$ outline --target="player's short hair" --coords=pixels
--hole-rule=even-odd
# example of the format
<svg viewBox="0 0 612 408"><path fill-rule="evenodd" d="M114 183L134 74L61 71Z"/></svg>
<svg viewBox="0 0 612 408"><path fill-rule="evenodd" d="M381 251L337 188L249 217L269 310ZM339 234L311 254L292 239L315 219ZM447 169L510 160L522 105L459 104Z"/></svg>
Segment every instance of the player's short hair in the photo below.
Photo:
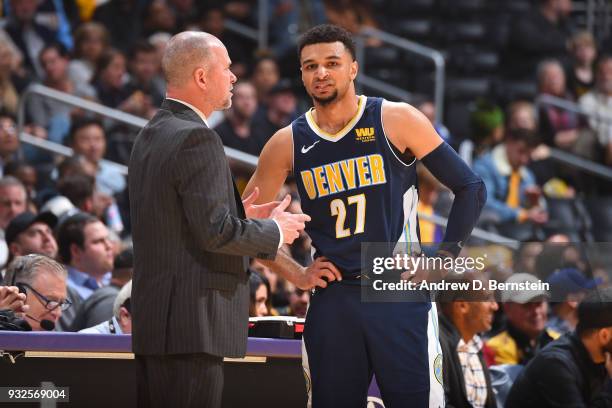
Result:
<svg viewBox="0 0 612 408"><path fill-rule="evenodd" d="M341 42L350 53L353 61L356 61L356 54L355 45L351 35L348 31L338 26L330 24L324 24L318 25L305 32L298 40L298 58L299 58L304 47L308 45L323 43L328 43Z"/></svg>

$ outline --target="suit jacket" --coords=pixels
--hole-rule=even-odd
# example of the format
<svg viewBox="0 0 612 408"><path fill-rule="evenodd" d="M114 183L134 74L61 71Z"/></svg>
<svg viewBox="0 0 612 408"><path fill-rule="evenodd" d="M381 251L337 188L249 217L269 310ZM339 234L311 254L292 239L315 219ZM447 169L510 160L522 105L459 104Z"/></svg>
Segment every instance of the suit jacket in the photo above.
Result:
<svg viewBox="0 0 612 408"><path fill-rule="evenodd" d="M467 395L462 367L457 352L457 346L460 340L460 334L451 321L440 313L439 320L440 342L443 354L443 379L447 408L471 408L472 406L468 400ZM483 369L487 386L487 399L485 405L486 408L496 408L496 404L495 395L492 388L490 374L481 351L479 353L479 359Z"/></svg>
<svg viewBox="0 0 612 408"><path fill-rule="evenodd" d="M241 357L246 351L249 300L247 271L248 257L275 259L280 236L278 228L274 220L246 220L241 200L234 184L220 139L192 109L178 102L165 99L161 108L137 137L129 164L129 188L134 249L134 273L132 293L133 323L132 344L134 353L145 355L204 353L220 356Z"/></svg>

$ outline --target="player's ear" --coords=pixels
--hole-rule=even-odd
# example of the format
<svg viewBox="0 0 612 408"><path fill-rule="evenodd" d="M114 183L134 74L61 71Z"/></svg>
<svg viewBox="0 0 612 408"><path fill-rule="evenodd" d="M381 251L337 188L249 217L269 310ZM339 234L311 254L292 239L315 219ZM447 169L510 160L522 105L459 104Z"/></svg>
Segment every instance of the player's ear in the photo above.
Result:
<svg viewBox="0 0 612 408"><path fill-rule="evenodd" d="M356 77L358 72L358 65L357 61L352 61L350 68L350 74L351 80L355 80Z"/></svg>

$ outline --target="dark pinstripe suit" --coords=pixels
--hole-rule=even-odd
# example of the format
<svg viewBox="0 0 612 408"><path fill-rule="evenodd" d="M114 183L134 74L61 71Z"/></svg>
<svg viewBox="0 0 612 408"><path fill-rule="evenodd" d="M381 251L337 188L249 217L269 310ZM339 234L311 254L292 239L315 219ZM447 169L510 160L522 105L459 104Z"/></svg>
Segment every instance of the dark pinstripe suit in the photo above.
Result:
<svg viewBox="0 0 612 408"><path fill-rule="evenodd" d="M160 361L160 356L204 353L214 356L242 357L246 350L248 307L248 279L246 272L248 257L271 259L275 257L280 236L277 225L271 220L244 220L244 210L232 178L219 137L213 130L208 129L199 116L187 106L171 100L165 100L157 114L138 135L129 163L129 184L135 264L132 294L133 330L132 337L133 351L139 356L154 356L155 361ZM165 393L171 392L166 384L149 384L150 388L162 387ZM198 393L203 390L187 387L190 391ZM182 382L178 379L174 381L180 389ZM175 393L186 393L184 388Z"/></svg>

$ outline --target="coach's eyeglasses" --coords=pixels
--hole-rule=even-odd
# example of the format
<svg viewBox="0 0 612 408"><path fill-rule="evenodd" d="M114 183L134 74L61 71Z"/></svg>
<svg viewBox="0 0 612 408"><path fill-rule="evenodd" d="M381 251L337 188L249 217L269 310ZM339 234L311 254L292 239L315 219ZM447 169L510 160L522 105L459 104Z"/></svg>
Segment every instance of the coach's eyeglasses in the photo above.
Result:
<svg viewBox="0 0 612 408"><path fill-rule="evenodd" d="M50 311L54 310L59 307L63 311L67 310L72 306L72 302L67 299L61 301L51 300L33 288L29 284L23 283L19 283L15 286L24 287L30 290L39 300L44 305L46 309Z"/></svg>

